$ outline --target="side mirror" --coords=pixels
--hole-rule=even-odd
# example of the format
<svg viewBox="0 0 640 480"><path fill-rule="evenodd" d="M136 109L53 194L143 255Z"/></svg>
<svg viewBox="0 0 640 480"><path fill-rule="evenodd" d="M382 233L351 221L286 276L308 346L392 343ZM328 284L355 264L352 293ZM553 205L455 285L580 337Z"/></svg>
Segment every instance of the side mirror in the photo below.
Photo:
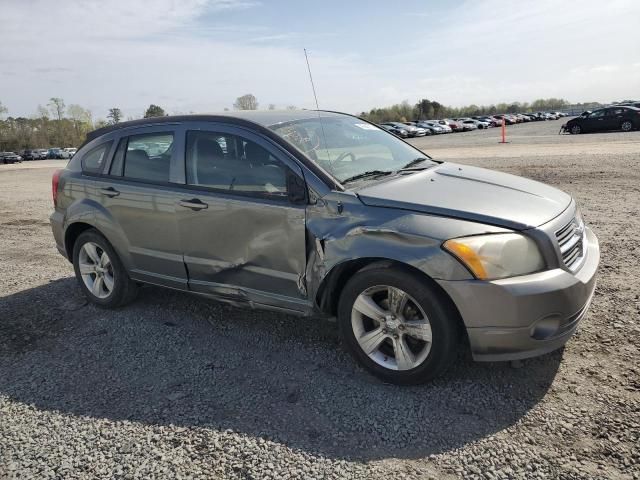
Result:
<svg viewBox="0 0 640 480"><path fill-rule="evenodd" d="M299 205L307 203L307 193L306 182L302 179L290 171L287 176L287 192L289 201L293 204Z"/></svg>

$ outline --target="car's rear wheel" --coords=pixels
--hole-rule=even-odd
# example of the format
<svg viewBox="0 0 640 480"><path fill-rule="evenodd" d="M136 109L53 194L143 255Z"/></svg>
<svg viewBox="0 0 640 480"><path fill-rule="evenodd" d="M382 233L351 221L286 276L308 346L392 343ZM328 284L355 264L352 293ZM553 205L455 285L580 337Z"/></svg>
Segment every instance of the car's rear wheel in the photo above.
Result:
<svg viewBox="0 0 640 480"><path fill-rule="evenodd" d="M115 251L108 241L100 233L92 229L82 233L75 242L73 252L73 261L76 277L80 286L88 300L102 307L111 308L119 307L131 302L135 298L137 291L137 285L129 277L123 265Z"/></svg>
<svg viewBox="0 0 640 480"><path fill-rule="evenodd" d="M633 124L631 121L627 120L625 121L623 121L621 125L621 130L625 132L628 132L632 130L633 128Z"/></svg>
<svg viewBox="0 0 640 480"><path fill-rule="evenodd" d="M385 382L397 384L416 384L425 382L442 373L452 362L456 355L459 338L459 330L456 315L434 287L418 276L397 268L373 268L357 273L345 286L340 299L338 310L338 319L342 337L351 354L368 370Z"/></svg>
<svg viewBox="0 0 640 480"><path fill-rule="evenodd" d="M569 130L571 134L580 134L582 131L581 126L576 124L574 125L572 125Z"/></svg>

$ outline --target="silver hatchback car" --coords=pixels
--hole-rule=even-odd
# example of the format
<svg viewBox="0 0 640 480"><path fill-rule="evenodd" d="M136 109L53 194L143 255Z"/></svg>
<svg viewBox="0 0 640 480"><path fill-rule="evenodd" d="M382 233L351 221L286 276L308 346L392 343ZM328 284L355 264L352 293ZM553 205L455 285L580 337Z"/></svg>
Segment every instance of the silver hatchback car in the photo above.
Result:
<svg viewBox="0 0 640 480"><path fill-rule="evenodd" d="M64 169L54 173L52 228L59 251L72 262L80 287L91 302L104 307L119 307L134 299L139 284L146 283L187 291L235 304L307 316L335 316L346 347L365 368L388 383L409 384L423 382L443 372L463 345L468 345L474 358L480 361L514 360L544 354L565 344L584 317L593 294L599 257L598 240L583 221L574 200L564 192L540 183L507 174L434 160L394 135L355 116L329 112L304 111L264 112L217 115L176 116L127 122L94 131Z"/></svg>

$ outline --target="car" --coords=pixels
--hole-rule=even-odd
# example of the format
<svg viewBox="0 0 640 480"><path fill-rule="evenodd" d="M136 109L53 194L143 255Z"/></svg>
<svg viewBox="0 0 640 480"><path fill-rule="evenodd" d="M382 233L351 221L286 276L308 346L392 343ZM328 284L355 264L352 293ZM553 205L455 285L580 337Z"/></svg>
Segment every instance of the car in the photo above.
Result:
<svg viewBox="0 0 640 480"><path fill-rule="evenodd" d="M69 153L64 150L60 148L50 148L48 151L48 158L53 159L66 159L70 158Z"/></svg>
<svg viewBox="0 0 640 480"><path fill-rule="evenodd" d="M423 120L418 122L418 126L425 128L434 128L439 131L436 133L452 133L452 128L445 123L441 123L437 120Z"/></svg>
<svg viewBox="0 0 640 480"><path fill-rule="evenodd" d="M379 127L384 129L402 138L406 138L409 137L409 133L407 129L397 127L384 124L380 124Z"/></svg>
<svg viewBox="0 0 640 480"><path fill-rule="evenodd" d="M4 164L8 164L21 163L23 159L22 158L22 157L13 152L0 152L0 163Z"/></svg>
<svg viewBox="0 0 640 480"><path fill-rule="evenodd" d="M39 159L39 154L37 150L30 149L27 149L23 150L22 155L21 155L24 160L35 160Z"/></svg>
<svg viewBox="0 0 640 480"><path fill-rule="evenodd" d="M57 249L72 263L79 287L90 302L104 308L119 308L134 300L140 283L157 285L243 306L309 317L335 318L345 347L364 368L387 383L413 384L427 381L443 373L465 345L477 361L506 361L540 355L564 346L585 316L594 291L599 257L598 240L582 218L575 200L568 193L529 179L481 168L435 160L396 136L360 118L342 113L306 110L274 112L265 110L141 119L108 126L91 132L74 157L52 176L53 211L50 221Z"/></svg>
<svg viewBox="0 0 640 480"><path fill-rule="evenodd" d="M637 108L640 108L640 102L624 102L626 103L622 103L614 105L615 106L629 106Z"/></svg>
<svg viewBox="0 0 640 480"><path fill-rule="evenodd" d="M423 136L427 135L427 131L425 129L414 126L416 125L407 124L399 122L385 122L381 125L384 125L407 130L409 137L414 137Z"/></svg>
<svg viewBox="0 0 640 480"><path fill-rule="evenodd" d="M536 115L542 120L553 120L558 118L547 112L537 112Z"/></svg>
<svg viewBox="0 0 640 480"><path fill-rule="evenodd" d="M507 114L500 114L492 116L498 118L500 118L507 125L513 125L517 123L515 119L511 116Z"/></svg>
<svg viewBox="0 0 640 480"><path fill-rule="evenodd" d="M485 123L488 123L490 127L495 127L503 124L501 119L496 119L490 116L475 116L471 118Z"/></svg>
<svg viewBox="0 0 640 480"><path fill-rule="evenodd" d="M572 119L562 126L562 130L567 131L572 134L577 134L591 132L602 131L621 130L625 132L640 128L640 108L617 106L602 108L589 113L585 112L581 116Z"/></svg>
<svg viewBox="0 0 640 480"><path fill-rule="evenodd" d="M48 157L48 150L46 149L37 149L38 157L40 159L47 159Z"/></svg>
<svg viewBox="0 0 640 480"><path fill-rule="evenodd" d="M69 147L62 149L68 154L68 158L74 157L73 156L77 152L77 148Z"/></svg>
<svg viewBox="0 0 640 480"><path fill-rule="evenodd" d="M466 122L458 119L459 124L463 126L462 127L463 131L469 131L476 130L479 128L477 123L473 122Z"/></svg>
<svg viewBox="0 0 640 480"><path fill-rule="evenodd" d="M454 131L452 127L446 123L442 122L442 124L440 120L431 120L428 122L441 126L439 127L443 128L445 133L453 133L453 131Z"/></svg>
<svg viewBox="0 0 640 480"><path fill-rule="evenodd" d="M443 130L439 128L434 127L430 125L422 124L420 124L420 122L413 121L415 122L403 122L406 124L404 125L413 126L420 129L424 131L426 136L428 136L443 133Z"/></svg>
<svg viewBox="0 0 640 480"><path fill-rule="evenodd" d="M449 126L452 130L454 132L460 132L465 131L464 127L463 127L462 123L452 119L443 119L438 121L439 124Z"/></svg>
<svg viewBox="0 0 640 480"><path fill-rule="evenodd" d="M470 125L474 125L478 129L486 129L490 127L490 124L487 122L477 120L470 118L459 118L458 121L460 121L464 124Z"/></svg>
<svg viewBox="0 0 640 480"><path fill-rule="evenodd" d="M407 122L407 124L413 125L426 131L426 135L432 135L445 133L443 126L439 125L440 124L434 125L430 124L426 122L420 121L416 121L412 122Z"/></svg>

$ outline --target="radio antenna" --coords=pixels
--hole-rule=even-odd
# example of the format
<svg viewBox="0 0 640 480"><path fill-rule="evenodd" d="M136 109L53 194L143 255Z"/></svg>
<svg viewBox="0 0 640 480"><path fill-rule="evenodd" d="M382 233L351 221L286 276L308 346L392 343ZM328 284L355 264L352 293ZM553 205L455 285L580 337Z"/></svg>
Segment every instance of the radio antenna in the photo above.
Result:
<svg viewBox="0 0 640 480"><path fill-rule="evenodd" d="M304 48L304 52L309 75L316 106L316 109L319 110L319 106L315 88L310 67L310 65L306 48Z"/></svg>
<svg viewBox="0 0 640 480"><path fill-rule="evenodd" d="M315 87L312 76L308 55L306 48L303 48L304 52L307 66L311 85L314 97L318 119L321 128L322 134L323 139L325 144L325 150L327 154L327 158L330 163L332 162L330 153L328 147L323 123L322 118L320 111L316 92Z"/></svg>

